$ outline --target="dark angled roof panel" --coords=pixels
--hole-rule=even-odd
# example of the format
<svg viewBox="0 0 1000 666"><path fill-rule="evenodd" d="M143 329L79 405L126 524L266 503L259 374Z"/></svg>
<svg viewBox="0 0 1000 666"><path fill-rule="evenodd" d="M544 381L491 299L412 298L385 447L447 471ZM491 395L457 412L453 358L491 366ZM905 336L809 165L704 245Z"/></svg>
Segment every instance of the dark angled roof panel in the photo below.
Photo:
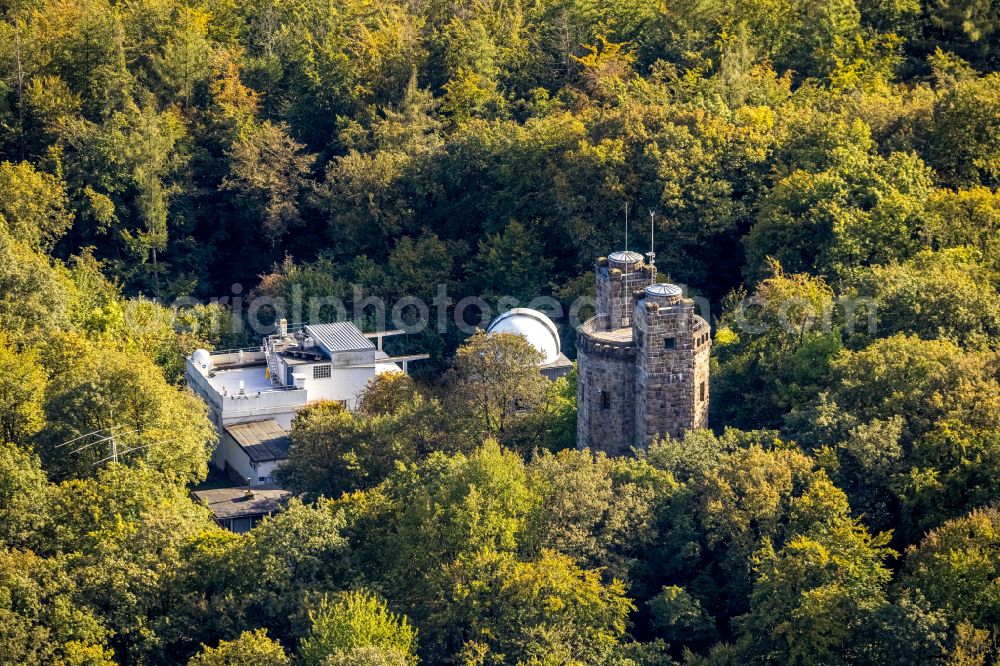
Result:
<svg viewBox="0 0 1000 666"><path fill-rule="evenodd" d="M338 322L326 324L310 325L305 327L305 334L310 337L328 353L375 350L375 346L353 323L345 322Z"/></svg>
<svg viewBox="0 0 1000 666"><path fill-rule="evenodd" d="M234 439L246 453L252 462L263 462L283 459L287 457L290 442L286 431L281 428L275 420L263 420L229 425L225 427L226 433Z"/></svg>
<svg viewBox="0 0 1000 666"><path fill-rule="evenodd" d="M284 490L255 488L249 492L244 488L219 488L192 492L194 498L206 505L213 513L216 519L220 520L247 517L255 517L269 514L282 508L290 496L289 492Z"/></svg>

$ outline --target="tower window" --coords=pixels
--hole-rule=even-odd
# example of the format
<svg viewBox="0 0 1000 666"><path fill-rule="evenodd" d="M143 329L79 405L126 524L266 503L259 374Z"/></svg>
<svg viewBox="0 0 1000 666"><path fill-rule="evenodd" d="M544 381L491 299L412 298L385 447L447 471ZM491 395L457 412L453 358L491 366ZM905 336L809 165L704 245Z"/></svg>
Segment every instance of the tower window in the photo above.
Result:
<svg viewBox="0 0 1000 666"><path fill-rule="evenodd" d="M610 395L608 391L603 391L602 389L601 394L601 409L610 409Z"/></svg>
<svg viewBox="0 0 1000 666"><path fill-rule="evenodd" d="M706 398L706 385L704 381L702 381L699 387L699 391L700 401L704 402Z"/></svg>
<svg viewBox="0 0 1000 666"><path fill-rule="evenodd" d="M675 349L676 343L676 339L671 337L664 339L664 349L671 350Z"/></svg>

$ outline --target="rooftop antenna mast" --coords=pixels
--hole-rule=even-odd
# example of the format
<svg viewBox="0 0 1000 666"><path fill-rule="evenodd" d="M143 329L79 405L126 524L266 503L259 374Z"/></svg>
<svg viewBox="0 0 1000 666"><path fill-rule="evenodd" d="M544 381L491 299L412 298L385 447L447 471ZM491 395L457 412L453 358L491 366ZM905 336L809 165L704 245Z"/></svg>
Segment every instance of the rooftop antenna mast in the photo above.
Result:
<svg viewBox="0 0 1000 666"><path fill-rule="evenodd" d="M654 225L655 215L654 211L650 208L650 250L647 254L650 266L655 265L655 223Z"/></svg>
<svg viewBox="0 0 1000 666"><path fill-rule="evenodd" d="M112 426L110 434L111 440L112 458L117 464L118 458L118 447L117 440L113 426L114 426L114 411L112 406L110 411L110 415Z"/></svg>
<svg viewBox="0 0 1000 666"><path fill-rule="evenodd" d="M628 203L626 200L625 205L625 238L624 249L626 253L628 250Z"/></svg>
<svg viewBox="0 0 1000 666"><path fill-rule="evenodd" d="M94 467L102 463L110 461L118 462L119 457L132 452L145 449L157 445L163 445L172 443L177 441L181 438L173 438L165 440L157 440L144 444L124 449L125 450L115 450L112 454L93 463Z"/></svg>

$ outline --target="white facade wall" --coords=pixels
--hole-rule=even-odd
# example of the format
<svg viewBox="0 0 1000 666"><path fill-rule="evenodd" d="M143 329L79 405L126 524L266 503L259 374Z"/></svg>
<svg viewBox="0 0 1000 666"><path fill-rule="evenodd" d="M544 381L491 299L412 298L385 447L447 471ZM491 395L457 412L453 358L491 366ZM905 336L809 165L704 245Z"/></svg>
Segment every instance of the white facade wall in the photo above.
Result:
<svg viewBox="0 0 1000 666"><path fill-rule="evenodd" d="M212 464L218 469L225 472L227 462L243 482L249 478L251 486L265 485L274 483L274 471L283 461L276 460L253 463L240 445L227 433L223 432L220 437L218 445L213 453Z"/></svg>

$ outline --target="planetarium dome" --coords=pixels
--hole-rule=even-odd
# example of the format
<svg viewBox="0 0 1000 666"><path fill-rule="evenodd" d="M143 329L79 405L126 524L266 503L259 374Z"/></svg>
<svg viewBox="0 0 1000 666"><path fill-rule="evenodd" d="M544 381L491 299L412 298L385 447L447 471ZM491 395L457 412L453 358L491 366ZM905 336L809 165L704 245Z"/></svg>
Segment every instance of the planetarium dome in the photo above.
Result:
<svg viewBox="0 0 1000 666"><path fill-rule="evenodd" d="M535 347L544 354L543 366L556 362L560 356L561 347L559 335L555 325L545 314L536 310L525 308L514 308L498 316L489 326L487 330L487 334L502 333L513 333L522 335Z"/></svg>

